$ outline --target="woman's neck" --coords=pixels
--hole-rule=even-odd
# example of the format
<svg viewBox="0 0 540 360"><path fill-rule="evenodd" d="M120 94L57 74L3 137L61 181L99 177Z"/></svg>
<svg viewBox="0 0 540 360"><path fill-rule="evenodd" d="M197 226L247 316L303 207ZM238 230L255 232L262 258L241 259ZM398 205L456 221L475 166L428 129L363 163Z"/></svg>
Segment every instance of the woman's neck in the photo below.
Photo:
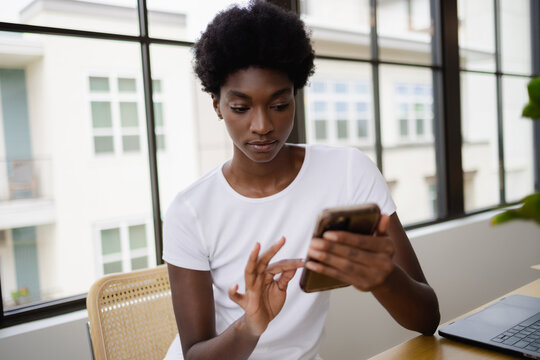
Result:
<svg viewBox="0 0 540 360"><path fill-rule="evenodd" d="M296 177L302 166L305 155L305 148L292 145L285 145L271 162L262 163L258 163L248 160L243 153L235 148L235 152L231 161L225 164L223 168L223 173L226 179L233 189L242 195L248 197L257 198L270 196L279 192L286 188Z"/></svg>

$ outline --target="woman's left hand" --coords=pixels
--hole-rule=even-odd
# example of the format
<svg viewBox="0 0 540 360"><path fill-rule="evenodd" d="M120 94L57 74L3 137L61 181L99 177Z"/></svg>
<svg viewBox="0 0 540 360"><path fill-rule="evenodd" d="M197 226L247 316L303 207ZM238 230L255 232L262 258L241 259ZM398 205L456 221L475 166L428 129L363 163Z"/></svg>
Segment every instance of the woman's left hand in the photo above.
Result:
<svg viewBox="0 0 540 360"><path fill-rule="evenodd" d="M308 261L306 267L314 271L330 276L348 283L362 291L371 291L382 285L395 268L393 257L396 249L392 240L387 234L390 217L386 215L382 215L374 235L362 235L344 231L328 231L324 233L322 238L314 238L309 246L308 256L320 262Z"/></svg>

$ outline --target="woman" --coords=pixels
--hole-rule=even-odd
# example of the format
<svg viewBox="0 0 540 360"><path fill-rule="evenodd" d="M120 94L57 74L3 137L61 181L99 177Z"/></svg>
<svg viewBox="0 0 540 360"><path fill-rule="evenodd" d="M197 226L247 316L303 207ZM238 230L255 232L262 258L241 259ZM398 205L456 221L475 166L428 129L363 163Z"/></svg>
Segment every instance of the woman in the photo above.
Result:
<svg viewBox="0 0 540 360"><path fill-rule="evenodd" d="M329 302L329 292L306 294L299 289L299 268L304 267L345 281L362 291L370 291L403 327L431 335L438 325L439 315L436 295L425 279L417 259L395 211L395 206L380 172L367 156L356 149L314 145L295 145L286 143L294 124L295 96L313 72L313 51L303 23L294 15L262 1L252 3L245 8L233 7L217 15L195 45L195 70L205 90L210 93L217 116L224 121L234 146L233 158L207 174L183 191L175 198L166 215L164 237L164 260L168 263L174 309L181 341L176 338L166 358L205 359L315 359L320 345ZM310 239L318 213L326 207L377 202L383 213L376 236L366 236L340 231L328 231L320 239ZM320 261L303 263L306 255Z"/></svg>

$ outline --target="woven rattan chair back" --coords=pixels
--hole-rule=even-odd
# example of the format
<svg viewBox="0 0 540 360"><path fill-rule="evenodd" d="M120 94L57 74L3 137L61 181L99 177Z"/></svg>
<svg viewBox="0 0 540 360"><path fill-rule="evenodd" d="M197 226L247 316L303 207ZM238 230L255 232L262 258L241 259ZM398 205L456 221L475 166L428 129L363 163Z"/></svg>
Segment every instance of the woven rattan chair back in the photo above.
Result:
<svg viewBox="0 0 540 360"><path fill-rule="evenodd" d="M89 291L87 299L87 305L93 354L97 360L106 359L162 359L166 354L169 346L177 333L177 329L172 306L169 280L166 266L162 265L155 268L136 271L128 273L107 275L94 283Z"/></svg>

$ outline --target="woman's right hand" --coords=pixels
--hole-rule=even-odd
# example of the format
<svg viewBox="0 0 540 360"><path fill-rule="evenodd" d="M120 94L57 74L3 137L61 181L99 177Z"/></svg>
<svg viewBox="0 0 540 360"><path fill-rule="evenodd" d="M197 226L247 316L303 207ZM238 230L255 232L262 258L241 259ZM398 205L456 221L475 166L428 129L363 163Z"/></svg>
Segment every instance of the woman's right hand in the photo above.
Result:
<svg viewBox="0 0 540 360"><path fill-rule="evenodd" d="M283 246L286 238L282 237L279 241L266 251L259 258L260 244L257 242L250 255L245 270L245 294L238 293L238 284L234 285L229 288L229 297L237 304L244 309L245 315L238 324L244 325L246 331L255 336L260 336L266 329L271 320L275 318L282 308L286 298L286 292L289 281L294 277L296 270L304 265L303 259L289 259L280 261L269 265L270 261L274 256ZM279 273L279 278L275 278Z"/></svg>

